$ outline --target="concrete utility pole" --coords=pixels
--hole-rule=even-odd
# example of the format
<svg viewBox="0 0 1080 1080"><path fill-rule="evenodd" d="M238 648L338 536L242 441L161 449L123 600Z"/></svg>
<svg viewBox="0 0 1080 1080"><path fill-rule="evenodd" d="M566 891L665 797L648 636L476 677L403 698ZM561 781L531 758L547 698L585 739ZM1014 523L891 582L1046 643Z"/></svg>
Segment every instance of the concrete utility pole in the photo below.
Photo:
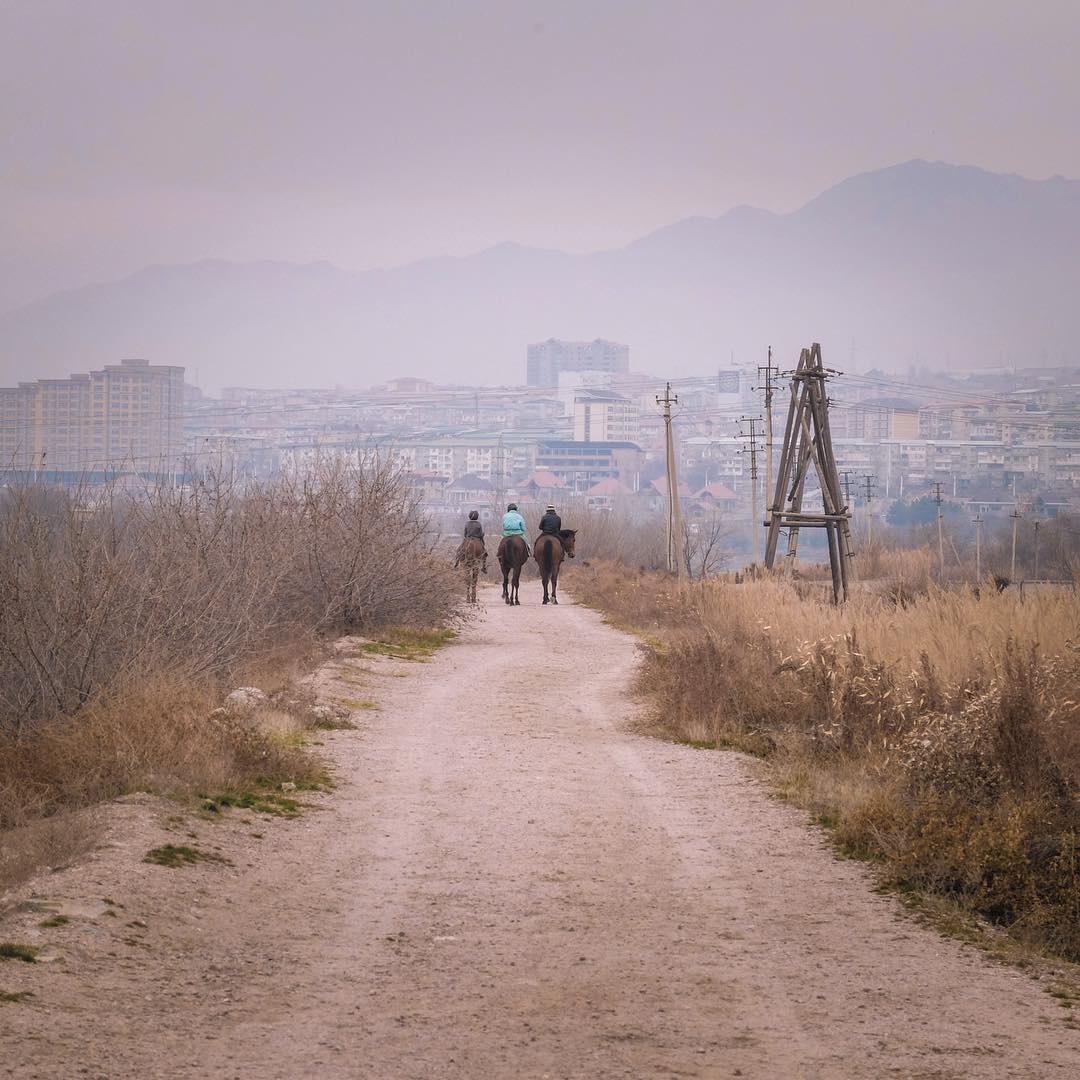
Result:
<svg viewBox="0 0 1080 1080"><path fill-rule="evenodd" d="M1018 505L1014 505L1014 509L1009 516L1013 520L1012 529L1011 560L1010 569L1010 580L1015 582L1016 574L1016 554L1017 528L1018 522L1022 515L1020 514Z"/></svg>
<svg viewBox="0 0 1080 1080"><path fill-rule="evenodd" d="M666 458L668 497L667 542L667 569L681 579L683 571L682 560L682 534L676 461L672 424L672 405L678 403L678 396L671 393L671 382L667 382L664 397L656 396L656 403L662 406L666 437Z"/></svg>
<svg viewBox="0 0 1080 1080"><path fill-rule="evenodd" d="M975 525L976 535L976 583L978 584L981 580L981 530L984 520L980 514L977 514L973 521Z"/></svg>
<svg viewBox="0 0 1080 1080"><path fill-rule="evenodd" d="M872 474L864 474L863 478L866 503L866 524L867 528L866 543L865 547L870 548L872 541L872 524L873 520L872 507L873 494L876 483L876 477Z"/></svg>
<svg viewBox="0 0 1080 1080"><path fill-rule="evenodd" d="M751 535L754 546L754 567L760 562L761 552L760 540L757 534L758 527L757 510L757 457L758 453L757 442L762 433L756 428L762 419L758 416L741 416L739 420L739 437L749 441L751 445L739 451L740 454L750 454L750 513ZM744 423L751 427L746 431L741 430Z"/></svg>
<svg viewBox="0 0 1080 1080"><path fill-rule="evenodd" d="M937 481L934 485L934 501L937 506L937 520L939 547L940 580L944 582L944 559L943 536L943 522L941 482Z"/></svg>
<svg viewBox="0 0 1080 1080"><path fill-rule="evenodd" d="M763 423L762 418L752 417L741 417L739 421L740 427L748 424L748 430L744 431L740 430L739 438L748 440L749 445L738 453L750 453L751 505L751 512L753 565L757 565L760 560L759 524L757 502L757 456L758 450L757 439L762 435L756 425Z"/></svg>
<svg viewBox="0 0 1080 1080"><path fill-rule="evenodd" d="M759 380L764 375L764 383L762 387L764 392L765 443L766 463L765 495L767 500L773 487L773 440L772 407L774 385L773 378L779 375L779 369L772 365L772 351L769 345L767 356L767 365L758 367ZM766 507L766 523L770 522L773 508L770 501Z"/></svg>

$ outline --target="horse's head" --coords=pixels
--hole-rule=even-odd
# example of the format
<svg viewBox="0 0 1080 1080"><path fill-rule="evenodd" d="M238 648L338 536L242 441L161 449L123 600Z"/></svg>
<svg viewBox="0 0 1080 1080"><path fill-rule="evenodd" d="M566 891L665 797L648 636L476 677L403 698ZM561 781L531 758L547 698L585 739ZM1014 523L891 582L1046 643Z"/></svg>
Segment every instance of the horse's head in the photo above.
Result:
<svg viewBox="0 0 1080 1080"><path fill-rule="evenodd" d="M570 558L575 558L575 552L576 530L564 530L559 531L565 553Z"/></svg>

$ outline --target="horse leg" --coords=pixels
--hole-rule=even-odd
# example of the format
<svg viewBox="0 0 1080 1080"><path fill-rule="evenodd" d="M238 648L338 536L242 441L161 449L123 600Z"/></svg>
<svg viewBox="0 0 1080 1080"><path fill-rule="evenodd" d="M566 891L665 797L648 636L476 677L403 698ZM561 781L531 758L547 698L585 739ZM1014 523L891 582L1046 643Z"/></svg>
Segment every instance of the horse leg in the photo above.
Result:
<svg viewBox="0 0 1080 1080"><path fill-rule="evenodd" d="M506 563L501 563L501 567L503 574L502 596L506 604L510 604L511 601L508 588L510 569Z"/></svg>
<svg viewBox="0 0 1080 1080"><path fill-rule="evenodd" d="M515 567L513 583L513 601L515 605L520 605L519 592L519 587L521 571L521 566L520 564Z"/></svg>
<svg viewBox="0 0 1080 1080"><path fill-rule="evenodd" d="M559 569L559 563L555 562L552 569L551 586L551 597L552 603L556 605L558 604L557 593L557 584Z"/></svg>

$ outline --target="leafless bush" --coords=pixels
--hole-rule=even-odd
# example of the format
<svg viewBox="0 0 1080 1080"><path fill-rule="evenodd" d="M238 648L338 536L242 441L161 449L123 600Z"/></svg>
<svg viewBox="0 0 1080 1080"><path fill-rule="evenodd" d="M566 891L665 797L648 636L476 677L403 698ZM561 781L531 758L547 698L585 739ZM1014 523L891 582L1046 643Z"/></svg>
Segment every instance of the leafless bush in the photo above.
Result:
<svg viewBox="0 0 1080 1080"><path fill-rule="evenodd" d="M0 506L0 729L16 735L57 715L74 715L102 689L135 685L149 673L164 672L193 683L217 682L268 651L333 629L440 620L452 609L452 582L426 545L424 521L417 502L391 467L350 468L335 460L305 479L243 490L228 473L212 473L182 487L109 487L61 492L30 486L8 486Z"/></svg>

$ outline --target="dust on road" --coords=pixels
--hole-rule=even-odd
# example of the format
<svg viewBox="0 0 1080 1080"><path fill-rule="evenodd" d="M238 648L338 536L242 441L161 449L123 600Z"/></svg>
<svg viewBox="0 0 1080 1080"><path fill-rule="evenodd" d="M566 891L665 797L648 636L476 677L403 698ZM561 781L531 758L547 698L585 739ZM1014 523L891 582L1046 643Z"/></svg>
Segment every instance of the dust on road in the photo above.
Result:
<svg viewBox="0 0 1080 1080"><path fill-rule="evenodd" d="M506 608L487 588L480 618L434 660L375 675L380 712L363 714L363 729L327 737L340 785L316 810L253 838L250 824L213 826L233 863L170 871L137 862L157 824L134 825L90 863L53 876L46 884L54 895L108 895L124 908L119 919L97 918L76 929L56 965L26 965L36 995L32 1005L0 1006L0 1074L17 1076L430 1078L791 1077L1064 1077L1078 1072L1080 1038L1061 1008L1031 980L914 924L891 900L875 895L864 867L836 861L800 815L768 798L739 756L654 742L629 731L636 643L579 606ZM325 693L348 694L346 669L324 673Z"/></svg>

